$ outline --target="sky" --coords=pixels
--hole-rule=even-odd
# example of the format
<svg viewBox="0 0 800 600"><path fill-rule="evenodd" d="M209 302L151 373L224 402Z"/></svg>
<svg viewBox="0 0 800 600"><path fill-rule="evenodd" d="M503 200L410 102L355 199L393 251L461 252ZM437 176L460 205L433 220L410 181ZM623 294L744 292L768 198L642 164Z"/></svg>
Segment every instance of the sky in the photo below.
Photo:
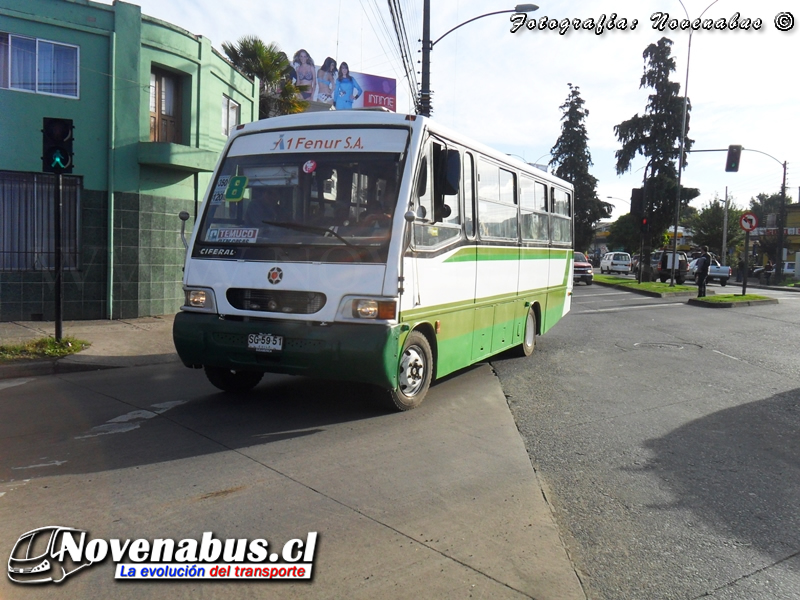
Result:
<svg viewBox="0 0 800 600"><path fill-rule="evenodd" d="M628 212L631 189L641 186L646 159L638 157L628 172L617 175L615 153L620 147L613 126L644 112L650 90L640 88L644 48L664 37L671 39L676 69L672 76L684 92L689 65L688 94L692 105L689 134L696 150L726 149L733 143L745 147L738 173L725 173L726 152L690 153L682 179L683 186L699 188L701 195L691 203L699 209L727 193L733 205L745 209L756 194L780 192L784 160L787 164L787 194L797 201L800 190L800 94L796 70L800 48L800 23L780 32L800 11L794 0L681 0L539 0L539 10L529 13L528 20L574 20L627 19L627 29L585 30L529 30L525 25L512 34L511 13L488 16L462 26L437 42L430 56L433 119L497 149L532 162L546 163L561 130L562 105L569 95L568 83L578 86L589 114L585 122L592 161L591 174L598 179L598 195L615 206L611 221ZM291 57L300 47L307 50L318 68L327 56L349 63L351 70L397 79L397 112L413 112L413 100L400 62L387 0L305 0L301 3L278 0L132 0L147 14L208 38L215 49L249 34L276 44ZM435 40L455 26L481 14L515 7L500 0L431 0L431 39ZM761 20L760 29L686 30L656 29L655 13L674 19L709 19L730 21L737 12L739 23ZM422 33L422 0L399 0L416 69Z"/></svg>

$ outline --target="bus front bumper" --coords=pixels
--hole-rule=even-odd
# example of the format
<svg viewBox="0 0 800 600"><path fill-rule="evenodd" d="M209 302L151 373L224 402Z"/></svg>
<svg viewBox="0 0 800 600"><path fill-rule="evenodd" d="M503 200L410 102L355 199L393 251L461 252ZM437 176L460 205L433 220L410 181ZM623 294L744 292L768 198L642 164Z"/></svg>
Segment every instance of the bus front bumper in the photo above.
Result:
<svg viewBox="0 0 800 600"><path fill-rule="evenodd" d="M369 383L389 389L396 389L401 325L330 323L324 325L310 322L262 319L246 321L220 317L214 314L181 312L176 315L173 327L173 338L178 355L186 366L193 367L209 366ZM269 334L283 337L282 349L270 352L260 352L248 348L248 334Z"/></svg>

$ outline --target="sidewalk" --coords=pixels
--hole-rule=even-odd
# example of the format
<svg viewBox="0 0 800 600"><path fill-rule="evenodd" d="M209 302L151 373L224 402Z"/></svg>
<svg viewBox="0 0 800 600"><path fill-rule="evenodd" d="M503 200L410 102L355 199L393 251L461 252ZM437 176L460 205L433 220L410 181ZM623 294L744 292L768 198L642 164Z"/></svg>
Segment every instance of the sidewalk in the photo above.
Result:
<svg viewBox="0 0 800 600"><path fill-rule="evenodd" d="M179 361L173 345L171 334L174 314L160 316L121 320L67 321L63 323L62 333L64 337L69 336L92 343L89 348L73 355L59 359L22 361L0 365L0 379L4 379L75 371L154 364ZM0 344L12 344L55 335L55 322L0 322Z"/></svg>
<svg viewBox="0 0 800 600"><path fill-rule="evenodd" d="M759 279L754 277L749 277L747 283L748 289L752 288L759 289L768 289L777 291L800 292L800 287L793 287L769 285L759 283ZM729 281L729 285L733 285L741 287L743 282L733 280Z"/></svg>

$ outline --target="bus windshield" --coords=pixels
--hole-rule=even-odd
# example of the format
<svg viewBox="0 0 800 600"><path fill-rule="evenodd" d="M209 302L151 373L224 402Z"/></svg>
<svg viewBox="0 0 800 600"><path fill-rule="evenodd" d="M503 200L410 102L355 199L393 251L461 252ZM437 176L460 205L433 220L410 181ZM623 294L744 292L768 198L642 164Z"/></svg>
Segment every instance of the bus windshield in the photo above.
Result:
<svg viewBox="0 0 800 600"><path fill-rule="evenodd" d="M343 262L385 262L402 166L399 153L345 153L293 153L228 156L220 168L196 240L195 250L212 247L238 247L236 257L263 260Z"/></svg>

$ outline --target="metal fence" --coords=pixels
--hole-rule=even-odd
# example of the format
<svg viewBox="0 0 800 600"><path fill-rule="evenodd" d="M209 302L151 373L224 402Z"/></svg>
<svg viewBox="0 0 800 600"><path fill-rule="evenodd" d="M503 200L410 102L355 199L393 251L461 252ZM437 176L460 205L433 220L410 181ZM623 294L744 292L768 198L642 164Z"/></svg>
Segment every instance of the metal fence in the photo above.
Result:
<svg viewBox="0 0 800 600"><path fill-rule="evenodd" d="M0 271L46 271L55 269L54 224L54 200L58 177L52 174L23 173L0 171ZM77 269L79 265L80 195L81 177L62 175L62 246L63 266L65 270Z"/></svg>

